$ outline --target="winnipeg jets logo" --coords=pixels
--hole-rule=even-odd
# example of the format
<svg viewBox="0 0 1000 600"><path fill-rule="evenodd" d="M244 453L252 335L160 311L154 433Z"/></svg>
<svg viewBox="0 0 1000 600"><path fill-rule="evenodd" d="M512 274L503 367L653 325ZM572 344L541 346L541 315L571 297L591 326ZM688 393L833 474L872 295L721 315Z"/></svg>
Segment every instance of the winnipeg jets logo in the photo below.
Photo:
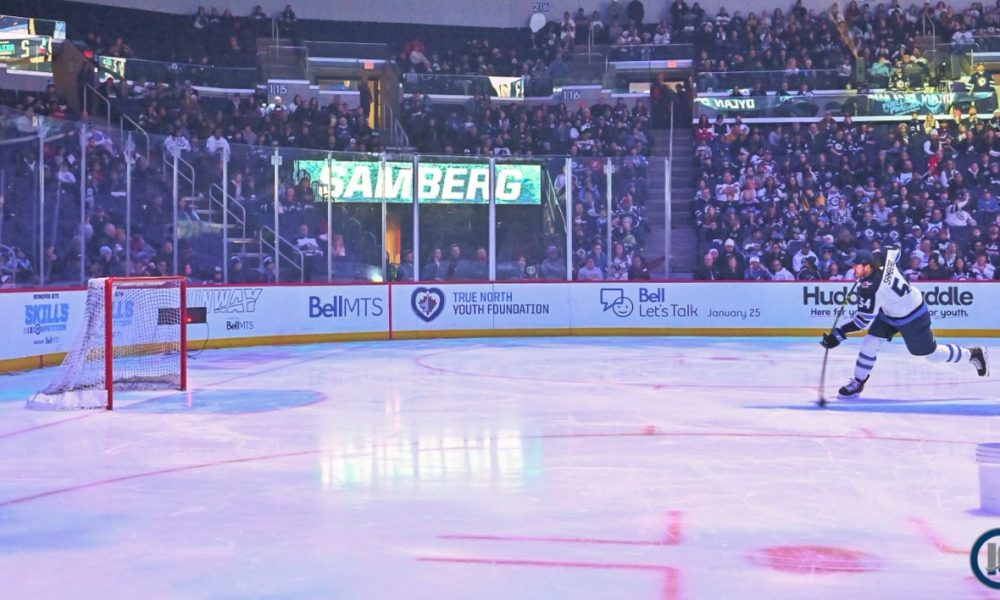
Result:
<svg viewBox="0 0 1000 600"><path fill-rule="evenodd" d="M426 322L430 322L439 316L443 310L445 305L445 295L439 288L427 288L421 287L415 289L411 297L411 306L416 315Z"/></svg>

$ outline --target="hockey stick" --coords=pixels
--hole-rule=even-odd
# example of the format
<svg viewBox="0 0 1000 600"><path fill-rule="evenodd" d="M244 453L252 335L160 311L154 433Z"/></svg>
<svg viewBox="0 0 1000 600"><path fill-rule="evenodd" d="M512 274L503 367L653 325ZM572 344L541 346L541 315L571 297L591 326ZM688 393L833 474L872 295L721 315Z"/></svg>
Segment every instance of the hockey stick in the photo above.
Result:
<svg viewBox="0 0 1000 600"><path fill-rule="evenodd" d="M824 395L826 371L830 348L825 348L821 369L820 380L818 390L818 398L817 403L819 407L824 407L828 403ZM854 292L858 284L856 280L849 292L845 296L844 300L838 310L830 332L832 334L836 328L849 302L849 298Z"/></svg>

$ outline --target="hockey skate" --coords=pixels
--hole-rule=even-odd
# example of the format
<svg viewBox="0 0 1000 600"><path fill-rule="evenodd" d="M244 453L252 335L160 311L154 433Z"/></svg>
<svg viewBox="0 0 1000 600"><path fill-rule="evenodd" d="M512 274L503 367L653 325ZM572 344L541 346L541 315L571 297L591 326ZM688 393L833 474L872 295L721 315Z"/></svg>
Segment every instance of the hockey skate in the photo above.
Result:
<svg viewBox="0 0 1000 600"><path fill-rule="evenodd" d="M862 392L869 377L865 377L862 381L852 377L850 381L839 389L838 394L838 398L843 399L850 399L857 398Z"/></svg>
<svg viewBox="0 0 1000 600"><path fill-rule="evenodd" d="M979 376L984 377L989 375L988 354L986 347L971 347L970 349L971 355L969 361L976 369Z"/></svg>

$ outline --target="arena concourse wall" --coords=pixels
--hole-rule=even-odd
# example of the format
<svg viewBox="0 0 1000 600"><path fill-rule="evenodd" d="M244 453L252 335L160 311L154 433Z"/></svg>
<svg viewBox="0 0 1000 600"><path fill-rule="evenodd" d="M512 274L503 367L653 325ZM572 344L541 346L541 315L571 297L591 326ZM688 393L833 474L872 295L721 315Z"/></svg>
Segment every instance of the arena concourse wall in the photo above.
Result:
<svg viewBox="0 0 1000 600"><path fill-rule="evenodd" d="M607 282L438 283L333 285L329 284L200 286L188 288L188 307L207 307L207 323L188 325L189 349L343 341L510 336L655 335L667 336L815 336L828 329L851 284L824 282L751 283L727 282ZM77 289L37 290L0 292L0 313L9 316L0 322L0 373L59 364L82 323L86 291ZM942 337L1000 337L1000 285L987 282L925 282L920 285L934 318L935 332Z"/></svg>

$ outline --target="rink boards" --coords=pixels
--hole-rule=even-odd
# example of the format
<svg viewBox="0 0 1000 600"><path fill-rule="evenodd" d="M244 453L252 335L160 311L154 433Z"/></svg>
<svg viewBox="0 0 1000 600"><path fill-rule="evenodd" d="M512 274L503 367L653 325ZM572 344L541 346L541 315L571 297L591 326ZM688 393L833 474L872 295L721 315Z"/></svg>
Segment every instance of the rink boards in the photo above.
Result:
<svg viewBox="0 0 1000 600"><path fill-rule="evenodd" d="M850 288L850 283L758 282L542 282L475 284L434 282L418 284L338 284L190 286L187 306L207 308L208 323L188 326L189 345L194 348L307 343L346 340L378 340L444 337L603 335L810 336L829 329ZM56 364L72 343L82 321L86 291L69 289L0 292L0 314L8 315L0 324L0 372ZM1000 285L991 283L941 282L921 284L938 336L1000 336ZM851 297L842 322L850 318L856 298Z"/></svg>

